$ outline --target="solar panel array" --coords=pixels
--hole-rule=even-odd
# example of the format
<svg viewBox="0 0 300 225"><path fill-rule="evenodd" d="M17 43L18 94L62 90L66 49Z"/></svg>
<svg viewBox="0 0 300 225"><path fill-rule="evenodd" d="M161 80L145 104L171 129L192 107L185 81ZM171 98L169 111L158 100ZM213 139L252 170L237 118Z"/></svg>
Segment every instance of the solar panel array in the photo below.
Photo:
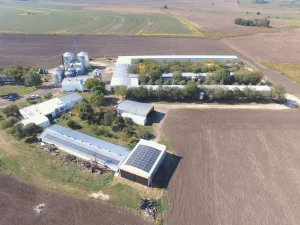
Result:
<svg viewBox="0 0 300 225"><path fill-rule="evenodd" d="M161 152L161 151L155 148L148 146L143 145L139 145L137 148L130 157L125 164L126 165L132 166L147 172L150 172L151 169L159 156Z"/></svg>
<svg viewBox="0 0 300 225"><path fill-rule="evenodd" d="M119 165L120 161L116 160L106 156L93 151L86 148L70 142L64 139L48 134L47 135L46 133L45 138L51 141L55 142L59 145L64 146L69 148L74 149L78 151L86 154L96 158L105 162L107 162L117 166Z"/></svg>

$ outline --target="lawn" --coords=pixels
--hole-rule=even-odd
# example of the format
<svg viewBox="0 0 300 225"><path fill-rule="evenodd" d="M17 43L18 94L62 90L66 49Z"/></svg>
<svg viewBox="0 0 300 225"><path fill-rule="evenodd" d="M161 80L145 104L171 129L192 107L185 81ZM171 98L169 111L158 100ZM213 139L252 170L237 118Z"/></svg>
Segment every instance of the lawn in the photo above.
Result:
<svg viewBox="0 0 300 225"><path fill-rule="evenodd" d="M0 86L0 96L3 95L5 95L9 93L16 93L20 96L23 96L31 93L35 91L36 90L31 87L29 87L14 85L16 86L8 85L3 85L5 86Z"/></svg>
<svg viewBox="0 0 300 225"><path fill-rule="evenodd" d="M298 64L284 63L274 62L264 61L260 61L260 64L270 68L279 72L283 75L286 76L291 79L297 83L300 83L300 65Z"/></svg>
<svg viewBox="0 0 300 225"><path fill-rule="evenodd" d="M203 36L199 31L190 24L179 18L171 16L147 14L123 13L93 10L83 10L69 6L58 8L58 4L35 4L4 4L0 9L0 33L33 34L92 34L107 35L111 34L122 35L158 35L191 36Z"/></svg>

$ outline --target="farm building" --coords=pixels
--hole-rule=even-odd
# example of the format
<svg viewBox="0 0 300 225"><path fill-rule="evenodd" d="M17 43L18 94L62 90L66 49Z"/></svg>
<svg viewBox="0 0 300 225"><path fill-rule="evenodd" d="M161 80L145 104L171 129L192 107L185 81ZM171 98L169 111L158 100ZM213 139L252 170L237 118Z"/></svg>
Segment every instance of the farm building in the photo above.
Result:
<svg viewBox="0 0 300 225"><path fill-rule="evenodd" d="M141 125L146 125L149 120L149 116L154 110L154 106L150 104L142 103L128 100L124 100L118 104L116 108L117 110L118 115L123 117L128 117L135 123Z"/></svg>
<svg viewBox="0 0 300 225"><path fill-rule="evenodd" d="M127 70L129 66L132 62L132 60L145 59L154 59L158 61L165 60L179 60L202 61L210 60L223 61L228 61L235 62L238 60L238 56L222 55L169 55L164 55L160 56L119 56L117 60L112 78L110 86L113 91L114 87L123 85L128 86L138 86L137 78L134 77L134 74L128 74Z"/></svg>
<svg viewBox="0 0 300 225"><path fill-rule="evenodd" d="M81 92L89 90L85 88L84 85L87 79L92 78L94 78L94 76L90 76L86 75L85 76L67 77L63 79L61 86L62 86L62 90L68 92L80 91Z"/></svg>
<svg viewBox="0 0 300 225"><path fill-rule="evenodd" d="M128 155L128 150L122 147L104 141L87 135L59 125L53 125L45 130L38 138L45 143L52 144L56 146L62 150L68 153L83 159L88 160L96 161L101 164L108 167L114 171L118 171L119 167Z"/></svg>
<svg viewBox="0 0 300 225"><path fill-rule="evenodd" d="M48 124L50 119L55 117L59 114L66 111L71 109L74 105L83 101L82 97L76 93L70 93L60 97L54 98L35 105L27 106L29 107L22 108L19 110L20 114L25 118L22 121L23 124L27 124L30 122L29 121L41 126L46 126L47 122L46 122L48 118Z"/></svg>
<svg viewBox="0 0 300 225"><path fill-rule="evenodd" d="M149 141L141 139L120 167L120 171L121 177L125 178L132 181L148 186L150 186L152 182L154 176L164 159L166 154L166 146Z"/></svg>

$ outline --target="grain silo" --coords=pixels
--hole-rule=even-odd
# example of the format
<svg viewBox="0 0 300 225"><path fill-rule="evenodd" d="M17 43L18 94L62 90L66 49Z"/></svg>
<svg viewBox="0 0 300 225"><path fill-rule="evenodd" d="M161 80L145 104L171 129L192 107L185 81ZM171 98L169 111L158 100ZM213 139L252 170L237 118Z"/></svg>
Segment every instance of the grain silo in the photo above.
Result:
<svg viewBox="0 0 300 225"><path fill-rule="evenodd" d="M60 87L61 85L61 83L64 77L64 69L62 68L56 68L52 74L54 84L56 87Z"/></svg>
<svg viewBox="0 0 300 225"><path fill-rule="evenodd" d="M74 67L76 71L76 74L79 75L84 75L85 72L83 64L80 62L77 63L76 64L75 62Z"/></svg>
<svg viewBox="0 0 300 225"><path fill-rule="evenodd" d="M85 70L89 69L91 67L88 53L86 52L81 52L77 54L78 61L82 63L84 67Z"/></svg>
<svg viewBox="0 0 300 225"><path fill-rule="evenodd" d="M65 52L63 55L63 59L66 71L68 68L70 68L70 64L75 62L74 54L71 52Z"/></svg>
<svg viewBox="0 0 300 225"><path fill-rule="evenodd" d="M77 74L74 73L76 72L74 68L70 68L65 72L65 76L68 77L73 77Z"/></svg>

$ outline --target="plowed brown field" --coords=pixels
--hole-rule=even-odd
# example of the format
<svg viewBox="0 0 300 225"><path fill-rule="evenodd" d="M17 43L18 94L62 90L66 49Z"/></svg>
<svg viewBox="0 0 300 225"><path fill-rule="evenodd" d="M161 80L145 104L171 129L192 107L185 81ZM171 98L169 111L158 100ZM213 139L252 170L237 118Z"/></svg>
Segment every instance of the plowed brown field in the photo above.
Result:
<svg viewBox="0 0 300 225"><path fill-rule="evenodd" d="M299 149L300 143L300 115L298 111L212 110L175 110L169 112L165 122L166 130L171 142L174 153L182 158L170 183L167 198L167 218L168 224L177 225L257 225L300 225L300 219L300 153Z"/></svg>
<svg viewBox="0 0 300 225"><path fill-rule="evenodd" d="M23 183L13 178L0 175L0 225L72 225L142 225L151 224L144 220L140 217L129 211L108 205L105 205L95 201L70 197L38 189L29 185ZM33 210L36 206L43 203L46 204L46 208L43 213L38 214Z"/></svg>

